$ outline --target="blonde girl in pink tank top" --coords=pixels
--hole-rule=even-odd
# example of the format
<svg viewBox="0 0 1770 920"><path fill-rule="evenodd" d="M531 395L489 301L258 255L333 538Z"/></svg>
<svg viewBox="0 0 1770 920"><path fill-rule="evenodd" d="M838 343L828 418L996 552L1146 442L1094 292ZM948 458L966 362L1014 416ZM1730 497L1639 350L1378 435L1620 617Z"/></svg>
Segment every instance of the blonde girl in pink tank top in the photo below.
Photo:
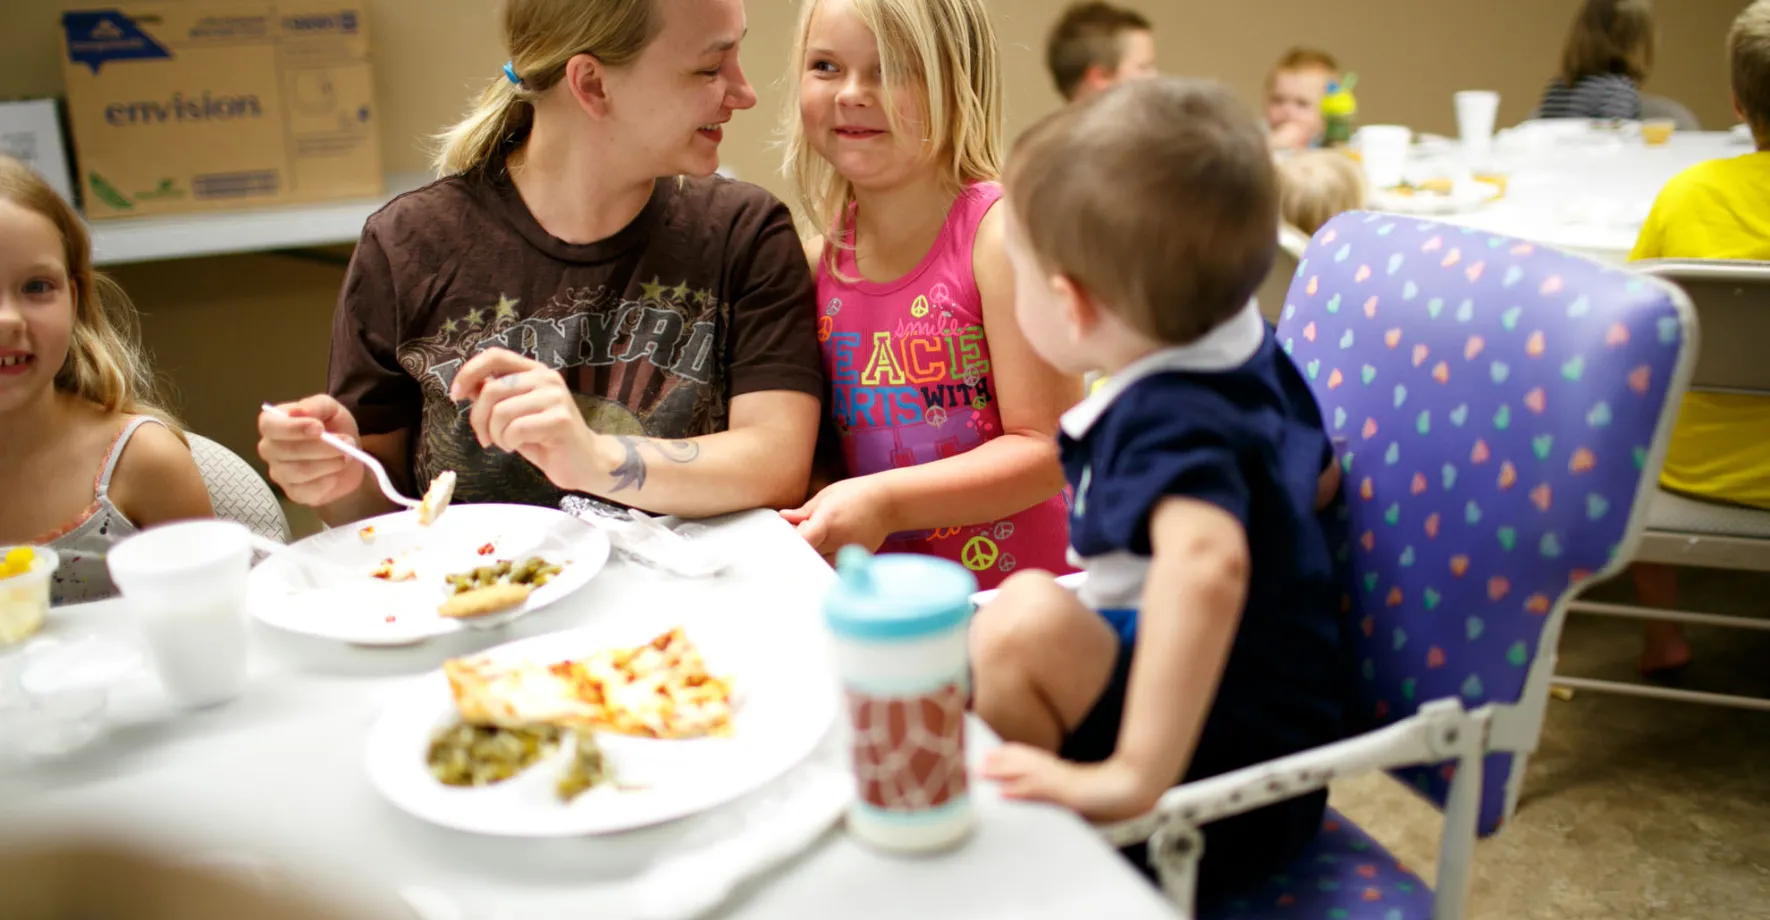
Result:
<svg viewBox="0 0 1770 920"><path fill-rule="evenodd" d="M796 113L788 107L786 170L820 235L807 246L818 274L819 332L830 388L828 427L840 448L840 477L784 516L826 557L845 545L942 556L964 563L987 589L1019 568L1066 572L1067 506L1054 440L1059 414L1080 398L1080 381L1043 364L1023 338L1014 320L1012 276L1003 249L1000 209L1001 91L996 39L982 0L923 0L906 4L868 0L804 0L794 60Z"/></svg>

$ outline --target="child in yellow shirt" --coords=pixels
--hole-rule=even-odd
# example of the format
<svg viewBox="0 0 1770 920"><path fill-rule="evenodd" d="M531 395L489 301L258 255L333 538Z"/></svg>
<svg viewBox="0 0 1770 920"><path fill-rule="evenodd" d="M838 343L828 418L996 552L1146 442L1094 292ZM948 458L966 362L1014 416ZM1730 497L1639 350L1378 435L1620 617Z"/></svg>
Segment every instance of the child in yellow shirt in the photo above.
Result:
<svg viewBox="0 0 1770 920"><path fill-rule="evenodd" d="M1631 254L1631 260L1670 258L1770 260L1770 0L1755 0L1736 18L1729 36L1734 108L1755 136L1757 153L1698 164L1675 177L1661 192ZM1660 482L1666 489L1707 500L1770 510L1770 399L1732 394L1690 393L1682 404ZM1649 622L1640 667L1647 673L1683 666L1691 659L1690 650L1677 623ZM1642 602L1659 607L1675 607L1675 571L1671 566L1638 564L1632 570Z"/></svg>

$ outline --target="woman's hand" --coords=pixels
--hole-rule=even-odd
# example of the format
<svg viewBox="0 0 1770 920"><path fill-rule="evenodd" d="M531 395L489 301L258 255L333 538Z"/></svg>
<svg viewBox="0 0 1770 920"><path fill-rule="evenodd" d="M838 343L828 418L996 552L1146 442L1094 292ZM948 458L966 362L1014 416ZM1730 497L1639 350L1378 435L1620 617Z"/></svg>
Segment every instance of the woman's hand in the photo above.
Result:
<svg viewBox="0 0 1770 920"><path fill-rule="evenodd" d="M472 401L469 422L480 447L495 447L521 456L542 471L556 486L577 490L591 461L596 435L587 428L571 390L557 371L505 349L488 349L465 363L450 388L450 399Z"/></svg>
<svg viewBox="0 0 1770 920"><path fill-rule="evenodd" d="M800 507L779 512L788 523L795 525L800 535L827 560L832 560L839 549L848 545L857 545L874 552L895 529L891 522L890 500L884 489L868 476L831 483Z"/></svg>
<svg viewBox="0 0 1770 920"><path fill-rule="evenodd" d="M269 478L278 485L291 500L308 507L319 507L344 499L357 491L363 480L365 467L321 440L321 434L328 432L354 444L358 441L359 430L352 414L332 397L322 394L279 406L284 415L262 412L257 423L261 437L257 450L267 464Z"/></svg>

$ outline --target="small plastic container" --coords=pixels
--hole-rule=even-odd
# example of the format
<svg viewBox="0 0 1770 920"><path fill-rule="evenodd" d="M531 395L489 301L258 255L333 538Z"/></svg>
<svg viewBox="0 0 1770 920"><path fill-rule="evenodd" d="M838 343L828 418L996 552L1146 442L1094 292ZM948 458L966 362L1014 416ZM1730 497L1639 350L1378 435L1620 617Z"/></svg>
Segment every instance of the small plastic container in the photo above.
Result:
<svg viewBox="0 0 1770 920"><path fill-rule="evenodd" d="M1669 119L1655 119L1644 121L1641 126L1641 136L1645 146L1662 146L1668 144L1676 131L1676 121Z"/></svg>
<svg viewBox="0 0 1770 920"><path fill-rule="evenodd" d="M968 785L964 738L969 686L967 630L976 578L969 570L949 560L909 554L874 556L853 545L838 553L838 580L825 599L825 620L834 637L837 668L846 693L856 794L847 819L848 830L864 843L886 851L917 853L951 848L967 837L975 821Z"/></svg>
<svg viewBox="0 0 1770 920"><path fill-rule="evenodd" d="M43 547L0 547L0 561L18 550L28 550L32 555L31 565L25 572L7 577L0 577L0 647L16 645L36 634L43 627L50 605L50 578L59 566L59 556L54 550Z"/></svg>
<svg viewBox="0 0 1770 920"><path fill-rule="evenodd" d="M48 636L31 643L8 661L0 680L8 683L0 691L0 750L26 761L44 761L66 756L88 746L106 729L110 690L121 681L143 670L144 660L135 645L112 638L85 634L64 641Z"/></svg>

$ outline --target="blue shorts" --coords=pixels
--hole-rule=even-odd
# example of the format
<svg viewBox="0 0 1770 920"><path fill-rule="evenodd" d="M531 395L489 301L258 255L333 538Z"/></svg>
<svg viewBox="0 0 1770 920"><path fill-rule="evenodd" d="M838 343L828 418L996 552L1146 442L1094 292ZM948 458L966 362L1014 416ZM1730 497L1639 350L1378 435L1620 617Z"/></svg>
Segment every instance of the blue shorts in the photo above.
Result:
<svg viewBox="0 0 1770 920"><path fill-rule="evenodd" d="M1271 805L1203 827L1207 842L1199 873L1199 897L1201 905L1246 889L1287 864L1313 839L1320 827L1327 798L1323 791ZM1137 610L1112 609L1098 611L1119 637L1119 648L1108 684L1087 714L1063 739L1058 754L1065 760L1082 763L1103 762L1115 751L1122 720L1137 629ZM1277 752L1250 752L1216 738L1202 738L1185 776L1175 778L1176 783L1200 779L1270 758ZM1129 860L1154 881L1144 844L1137 844L1122 850Z"/></svg>
<svg viewBox="0 0 1770 920"><path fill-rule="evenodd" d="M1063 759L1080 763L1091 763L1106 760L1115 749L1123 712L1132 656L1135 646L1138 612L1134 609L1115 608L1097 611L1118 636L1118 649L1109 682L1086 715L1064 738L1058 753Z"/></svg>

